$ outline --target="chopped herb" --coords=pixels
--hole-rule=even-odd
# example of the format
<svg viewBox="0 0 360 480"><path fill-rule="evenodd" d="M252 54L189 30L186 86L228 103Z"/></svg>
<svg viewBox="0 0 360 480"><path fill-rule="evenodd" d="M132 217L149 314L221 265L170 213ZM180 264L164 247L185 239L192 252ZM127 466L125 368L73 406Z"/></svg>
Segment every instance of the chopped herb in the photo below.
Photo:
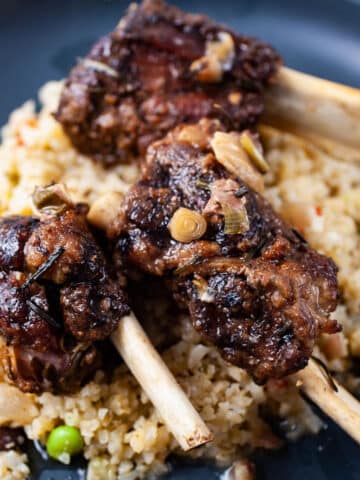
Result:
<svg viewBox="0 0 360 480"><path fill-rule="evenodd" d="M189 260L190 261L181 266L177 268L174 272L177 275L181 275L185 273L187 269L194 265L198 263L201 258L202 258L200 254L195 254L194 257Z"/></svg>
<svg viewBox="0 0 360 480"><path fill-rule="evenodd" d="M200 178L198 179L197 179L195 184L197 188L207 191L210 191L211 189L210 184L204 180Z"/></svg>
<svg viewBox="0 0 360 480"><path fill-rule="evenodd" d="M36 314L44 320L50 325L58 329L62 328L62 326L52 317L45 311L37 305L31 300L27 298L26 304L27 302L28 307Z"/></svg>
<svg viewBox="0 0 360 480"><path fill-rule="evenodd" d="M48 270L52 267L59 257L63 254L65 250L63 247L59 247L55 252L51 254L48 258L37 270L34 274L30 276L22 286L22 288L26 288L28 287L35 281L39 278Z"/></svg>
<svg viewBox="0 0 360 480"><path fill-rule="evenodd" d="M247 194L248 192L248 188L244 185L243 185L239 187L239 188L234 194L236 198L240 198Z"/></svg>
<svg viewBox="0 0 360 480"><path fill-rule="evenodd" d="M251 250L250 251L247 255L246 258L246 262L248 262L258 256L267 243L267 239L263 238L258 245Z"/></svg>
<svg viewBox="0 0 360 480"><path fill-rule="evenodd" d="M299 231L293 228L292 227L292 231L294 234L302 243L307 244L307 242L304 237L303 237Z"/></svg>
<svg viewBox="0 0 360 480"><path fill-rule="evenodd" d="M243 204L241 209L234 209L226 205L222 205L222 209L224 217L224 233L227 235L241 234L246 233L249 229L249 221L246 208Z"/></svg>
<svg viewBox="0 0 360 480"><path fill-rule="evenodd" d="M332 389L336 392L338 392L338 388L328 368L324 362L316 356L312 355L311 357L323 370L325 374L329 384Z"/></svg>
<svg viewBox="0 0 360 480"><path fill-rule="evenodd" d="M195 274L194 277L193 281L193 285L197 288L199 296L200 296L204 295L207 291L208 287L208 283L204 278L199 275Z"/></svg>
<svg viewBox="0 0 360 480"><path fill-rule="evenodd" d="M269 171L269 166L264 157L261 144L249 131L244 131L240 137L240 142L243 147L250 157L252 161L261 173L265 173Z"/></svg>
<svg viewBox="0 0 360 480"><path fill-rule="evenodd" d="M231 128L231 129L236 130L235 127L232 117L224 108L224 107L217 103L213 103L213 108L219 111L223 114L228 123Z"/></svg>

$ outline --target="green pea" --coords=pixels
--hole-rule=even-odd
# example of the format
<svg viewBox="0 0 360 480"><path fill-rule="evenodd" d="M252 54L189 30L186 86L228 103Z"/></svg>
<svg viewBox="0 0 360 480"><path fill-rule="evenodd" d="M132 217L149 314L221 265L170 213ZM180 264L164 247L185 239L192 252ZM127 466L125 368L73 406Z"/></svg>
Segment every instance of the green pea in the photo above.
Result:
<svg viewBox="0 0 360 480"><path fill-rule="evenodd" d="M47 452L49 456L57 460L62 454L66 453L71 456L79 453L83 450L84 444L83 439L78 429L74 427L70 426L63 425L55 428L50 434L47 440L46 445Z"/></svg>

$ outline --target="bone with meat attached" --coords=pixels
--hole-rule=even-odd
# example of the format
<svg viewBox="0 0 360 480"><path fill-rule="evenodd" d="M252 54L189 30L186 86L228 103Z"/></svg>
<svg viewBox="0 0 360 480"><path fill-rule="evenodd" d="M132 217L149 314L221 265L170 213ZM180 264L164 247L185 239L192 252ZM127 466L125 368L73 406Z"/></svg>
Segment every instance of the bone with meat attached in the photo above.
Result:
<svg viewBox="0 0 360 480"><path fill-rule="evenodd" d="M5 217L0 220L0 292L2 300L0 307L0 334L7 342L1 342L0 357L7 380L25 392L43 392L66 393L75 391L88 381L97 369L103 366L102 358L106 339L111 338L132 372L159 412L160 416L185 450L198 446L211 440L211 434L183 391L150 342L142 328L130 310L127 297L123 286L125 282L121 273L112 271L86 220L87 207L83 205L73 205L62 185L50 185L35 192L34 199L40 218L24 217ZM32 404L29 397L14 394L14 402L8 402L9 392L18 390L0 384L0 422L8 423L11 416L14 423L25 425L36 412L35 408L27 408L25 413L20 405ZM91 219L97 218L93 210Z"/></svg>

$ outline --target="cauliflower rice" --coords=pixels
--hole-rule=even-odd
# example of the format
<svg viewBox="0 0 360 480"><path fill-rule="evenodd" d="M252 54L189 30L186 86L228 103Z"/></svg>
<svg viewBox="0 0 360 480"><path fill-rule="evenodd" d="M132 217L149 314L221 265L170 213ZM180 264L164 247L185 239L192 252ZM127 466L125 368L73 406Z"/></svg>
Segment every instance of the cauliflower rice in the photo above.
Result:
<svg viewBox="0 0 360 480"><path fill-rule="evenodd" d="M359 308L360 304L360 165L347 159L338 158L300 138L264 126L262 132L267 158L271 168L266 177L266 195L276 209L298 228L315 248L334 259L338 266L342 300L334 316L344 325L344 333L321 338L317 353L354 390L358 389L358 380L346 373L351 356L360 356ZM103 372L98 372L94 380L74 395L56 396L48 393L25 396L32 404L34 413L26 420L13 417L13 425L24 425L27 437L44 442L55 425L63 423L79 428L85 442L84 454L89 463L87 480L132 480L167 472L166 458L171 453L181 454L178 445L133 377L123 364L115 370L111 383L106 383ZM265 406L280 417L286 419L289 426L288 439L294 440L304 433L317 433L323 425L299 394L297 389L289 380L271 381L264 387L257 386L244 371L225 362L214 347L204 345L185 315L173 328L179 341L162 353L164 359L213 433L215 441L190 453L192 457L210 459L225 467L243 456L244 452L257 447L277 448L282 444L258 413ZM136 179L138 172L137 165L119 165L107 170L76 152L51 114L56 107L62 82L49 82L41 91L42 110L37 115L33 102L28 102L13 113L3 131L3 142L0 148L0 214L31 214L31 194L35 186L64 181L76 200L91 203L105 193L111 191L125 192ZM23 480L30 474L25 455L13 451L0 453L0 477L5 480ZM63 457L65 463L71 459Z"/></svg>

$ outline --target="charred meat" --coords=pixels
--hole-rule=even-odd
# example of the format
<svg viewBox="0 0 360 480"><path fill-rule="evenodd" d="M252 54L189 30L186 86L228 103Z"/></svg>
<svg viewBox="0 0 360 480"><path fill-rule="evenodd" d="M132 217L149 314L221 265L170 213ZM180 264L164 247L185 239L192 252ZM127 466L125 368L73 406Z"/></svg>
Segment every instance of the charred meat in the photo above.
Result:
<svg viewBox="0 0 360 480"><path fill-rule="evenodd" d="M129 311L124 293L116 278L111 275L104 256L86 222L86 209L83 205L73 206L64 204L61 213L42 213L39 219L27 217L10 217L0 219L0 333L4 341L0 348L0 356L7 378L24 391L39 392L45 390L56 391L71 391L83 384L100 365L101 357L97 343L107 338L116 327L119 319Z"/></svg>
<svg viewBox="0 0 360 480"><path fill-rule="evenodd" d="M316 252L276 214L270 205L256 190L261 190L261 175L252 170L244 151L240 161L239 133L223 133L224 127L217 121L204 119L196 126L179 126L165 138L150 146L141 178L126 197L121 214L113 224L108 234L116 241L116 254L130 266L156 275L165 276L178 302L189 309L194 327L208 340L218 347L227 361L245 368L260 383L292 373L305 366L319 334L339 331L339 325L328 317L337 305L337 269L332 260Z"/></svg>
<svg viewBox="0 0 360 480"><path fill-rule="evenodd" d="M305 366L319 334L337 332L340 326L329 318L337 303L336 267L332 261L316 252L276 214L262 195L263 187L262 173L268 168L262 156L259 140L252 130L263 110L263 89L274 79L280 60L273 48L256 40L241 36L201 15L188 15L160 0L145 0L142 4L132 6L113 32L100 40L72 71L64 86L56 117L77 149L108 165L146 155L141 178L128 194L108 233L115 245L114 265L132 272L136 269L165 278L179 305L188 308L195 328L218 347L226 360L247 369L258 383L288 375ZM14 261L6 249L0 250L0 257L13 268L4 271L4 296L11 289L10 302L12 298L32 317L38 318L37 307L63 326L65 332L82 345L102 338L111 331L122 308L122 298L108 276L101 252L85 235L76 209L68 210L44 222L19 225L12 250L24 250L25 270L14 270ZM2 329L8 341L17 347L16 330L20 322L17 317L8 324L9 312L5 312ZM40 280L29 282L28 277L49 261L49 255L59 255L55 264L46 269ZM61 320L52 312L51 305L60 305ZM31 338L37 336L21 324L21 329ZM103 313L106 317L106 327L98 322ZM47 345L53 337L51 329L47 334ZM64 234L57 230L66 224ZM48 300L54 291L56 300ZM41 352L41 338L37 350Z"/></svg>
<svg viewBox="0 0 360 480"><path fill-rule="evenodd" d="M63 91L56 116L77 149L108 165L142 154L153 140L161 138L171 129L181 123L195 123L203 117L217 118L230 123L232 128L239 129L254 125L263 110L262 90L273 79L280 61L276 52L269 46L256 40L236 34L227 28L210 21L206 16L186 14L175 7L166 5L162 0L146 0L141 4L132 6L113 32L101 39L71 72Z"/></svg>

